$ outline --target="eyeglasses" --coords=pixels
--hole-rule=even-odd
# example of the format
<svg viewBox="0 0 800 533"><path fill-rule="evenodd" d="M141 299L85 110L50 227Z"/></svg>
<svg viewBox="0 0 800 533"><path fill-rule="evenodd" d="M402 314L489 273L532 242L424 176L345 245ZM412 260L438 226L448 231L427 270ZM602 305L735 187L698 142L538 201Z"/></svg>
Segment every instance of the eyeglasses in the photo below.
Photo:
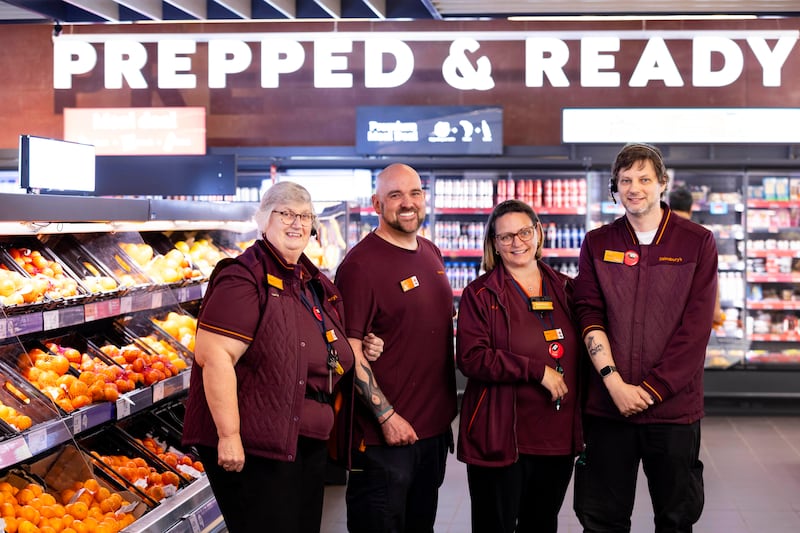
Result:
<svg viewBox="0 0 800 533"><path fill-rule="evenodd" d="M272 213L279 215L281 221L286 225L291 225L299 218L302 227L308 227L312 224L316 217L314 214L308 213L295 213L289 210L281 211L273 210Z"/></svg>
<svg viewBox="0 0 800 533"><path fill-rule="evenodd" d="M504 233L496 235L496 240L501 244L507 246L512 244L515 237L519 237L522 242L528 242L533 238L535 231L534 226L527 226L514 233Z"/></svg>

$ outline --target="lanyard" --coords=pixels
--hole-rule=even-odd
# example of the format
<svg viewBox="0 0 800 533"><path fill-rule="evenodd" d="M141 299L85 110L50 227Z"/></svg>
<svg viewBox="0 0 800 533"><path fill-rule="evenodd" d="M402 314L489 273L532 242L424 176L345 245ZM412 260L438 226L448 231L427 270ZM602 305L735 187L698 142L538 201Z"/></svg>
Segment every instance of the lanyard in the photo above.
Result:
<svg viewBox="0 0 800 533"><path fill-rule="evenodd" d="M547 298L547 290L544 278L542 277L541 285L542 287L542 295L541 299L536 299L528 296L516 280L512 278L513 284L515 288L522 298L528 309L536 314L542 326L545 340L548 345L548 353L553 359L556 365L555 370L563 375L564 371L560 361L563 356L563 347L561 343L556 341L564 338L563 331L559 328L555 327L553 315L554 311L551 300ZM537 311L535 304L537 301L550 303L549 309L544 309ZM561 400L560 398L555 401L555 409L559 412L561 405ZM544 316L546 312L549 319L550 330L547 327Z"/></svg>
<svg viewBox="0 0 800 533"><path fill-rule="evenodd" d="M318 296L314 288L307 284L308 290L312 294L313 304L308 300L305 289L300 289L300 298L305 307L310 311L316 322L319 328L327 348L328 384L328 392L332 394L332 376L335 371L337 375L342 375L344 370L339 361L338 353L332 343L336 340L336 336L332 327L329 331L326 327L323 310Z"/></svg>

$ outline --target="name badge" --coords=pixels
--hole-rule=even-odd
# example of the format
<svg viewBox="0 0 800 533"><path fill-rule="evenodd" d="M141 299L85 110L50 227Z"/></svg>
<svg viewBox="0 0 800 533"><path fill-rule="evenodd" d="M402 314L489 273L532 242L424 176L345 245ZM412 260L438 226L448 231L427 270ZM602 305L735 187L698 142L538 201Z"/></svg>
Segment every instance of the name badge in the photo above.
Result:
<svg viewBox="0 0 800 533"><path fill-rule="evenodd" d="M338 338L334 330L332 329L331 329L327 331L326 330L325 335L327 342L331 343L337 340L338 340Z"/></svg>
<svg viewBox="0 0 800 533"><path fill-rule="evenodd" d="M605 250L603 259L605 262L618 263L620 264L623 263L625 255L624 252L618 251L609 250Z"/></svg>
<svg viewBox="0 0 800 533"><path fill-rule="evenodd" d="M563 332L561 328L556 328L552 329L544 330L544 337L546 341L550 342L558 340L563 340L564 336Z"/></svg>
<svg viewBox="0 0 800 533"><path fill-rule="evenodd" d="M412 276L405 279L400 282L401 287L403 292L407 292L419 286L420 284L416 276Z"/></svg>
<svg viewBox="0 0 800 533"><path fill-rule="evenodd" d="M530 297L529 300L530 310L536 312L540 312L551 311L554 309L552 300L546 297Z"/></svg>

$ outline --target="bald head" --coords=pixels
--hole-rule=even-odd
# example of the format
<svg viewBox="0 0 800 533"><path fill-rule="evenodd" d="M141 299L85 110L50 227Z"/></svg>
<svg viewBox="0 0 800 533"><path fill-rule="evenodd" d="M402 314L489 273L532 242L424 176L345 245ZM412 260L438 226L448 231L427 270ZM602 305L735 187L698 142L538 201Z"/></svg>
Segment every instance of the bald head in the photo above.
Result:
<svg viewBox="0 0 800 533"><path fill-rule="evenodd" d="M382 237L390 239L396 242L401 241L407 246L416 246L416 234L425 218L425 194L422 188L421 179L417 171L408 165L396 163L387 167L378 174L376 181L376 191L372 198L375 211L380 216L378 228Z"/></svg>
<svg viewBox="0 0 800 533"><path fill-rule="evenodd" d="M421 180L416 170L408 165L400 163L395 163L388 166L379 173L376 179L376 194L380 197L385 196L399 181L408 182L415 181L421 191Z"/></svg>

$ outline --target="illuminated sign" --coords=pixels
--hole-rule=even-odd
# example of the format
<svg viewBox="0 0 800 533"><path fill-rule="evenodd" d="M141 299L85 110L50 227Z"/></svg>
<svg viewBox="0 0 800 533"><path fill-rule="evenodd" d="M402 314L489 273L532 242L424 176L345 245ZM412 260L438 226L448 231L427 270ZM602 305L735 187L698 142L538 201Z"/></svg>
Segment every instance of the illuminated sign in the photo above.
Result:
<svg viewBox="0 0 800 533"><path fill-rule="evenodd" d="M491 91L495 86L493 63L508 60L501 46L488 50L483 44L494 41L525 41L523 64L525 87L648 87L726 87L742 79L747 62L755 61L760 69L760 84L765 87L780 87L783 69L800 36L798 30L748 31L709 30L705 31L672 30L668 31L633 31L537 32L515 31L271 33L209 34L64 34L54 40L54 89L72 89L73 80L102 67L105 89L144 89L154 84L144 74L153 70L159 89L197 89L199 72L208 72L208 89L226 89L229 80L255 66L260 70L259 83L263 89L279 89L282 78L305 69L312 71L314 88L354 88L354 73L362 68L353 64L363 61L363 83L365 88L388 89L404 86L415 75L415 42L441 42L445 56L439 69L444 83L460 91ZM634 53L639 57L632 72L618 68L617 58ZM676 42L690 42L691 54L673 52ZM354 59L354 42L363 42L362 57ZM578 53L567 44L576 40ZM196 64L201 60L208 63L201 68ZM197 50L202 41L206 49Z"/></svg>
<svg viewBox="0 0 800 533"><path fill-rule="evenodd" d="M503 151L502 132L502 108L487 106L363 106L357 108L356 133L356 152L366 155L501 155Z"/></svg>
<svg viewBox="0 0 800 533"><path fill-rule="evenodd" d="M64 135L67 140L95 145L97 155L204 155L206 151L206 109L202 107L184 107L178 108L165 107L161 108L64 108Z"/></svg>

